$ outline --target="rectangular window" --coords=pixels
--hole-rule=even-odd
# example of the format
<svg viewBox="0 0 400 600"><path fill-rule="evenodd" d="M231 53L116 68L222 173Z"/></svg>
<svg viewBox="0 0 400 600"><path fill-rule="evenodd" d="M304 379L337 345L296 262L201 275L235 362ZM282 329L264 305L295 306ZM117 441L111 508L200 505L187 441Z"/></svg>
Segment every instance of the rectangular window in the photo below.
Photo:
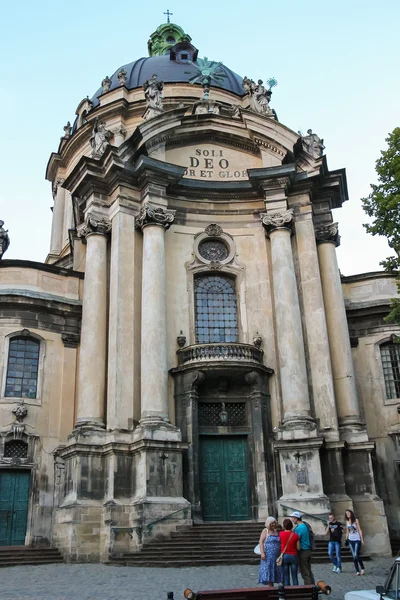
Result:
<svg viewBox="0 0 400 600"><path fill-rule="evenodd" d="M234 280L229 277L218 275L203 275L195 277L196 342L199 344L229 342L238 342L238 325L236 301L235 284Z"/></svg>
<svg viewBox="0 0 400 600"><path fill-rule="evenodd" d="M386 399L395 399L400 398L400 344L386 343L380 346L382 365L384 377L386 393Z"/></svg>
<svg viewBox="0 0 400 600"><path fill-rule="evenodd" d="M12 397L36 399L37 394L38 367L39 361L40 342L34 339L25 337L15 337L10 340L9 347L7 372L6 376L5 397Z"/></svg>

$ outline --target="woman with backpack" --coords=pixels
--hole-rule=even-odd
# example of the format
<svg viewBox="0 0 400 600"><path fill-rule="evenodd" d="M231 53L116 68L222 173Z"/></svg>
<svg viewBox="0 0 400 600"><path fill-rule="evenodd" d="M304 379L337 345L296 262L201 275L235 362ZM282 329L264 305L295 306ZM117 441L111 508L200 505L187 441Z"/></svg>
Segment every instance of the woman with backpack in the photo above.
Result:
<svg viewBox="0 0 400 600"><path fill-rule="evenodd" d="M363 534L361 528L359 521L352 510L348 509L345 513L346 525L346 540L350 547L357 576L364 575L365 571L363 562L360 557L361 544L364 544Z"/></svg>

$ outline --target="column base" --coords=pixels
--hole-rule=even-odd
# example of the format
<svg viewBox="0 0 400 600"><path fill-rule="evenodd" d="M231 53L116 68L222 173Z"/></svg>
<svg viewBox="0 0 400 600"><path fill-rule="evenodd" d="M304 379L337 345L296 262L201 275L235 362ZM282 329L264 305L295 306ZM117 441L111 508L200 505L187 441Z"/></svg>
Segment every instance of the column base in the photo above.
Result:
<svg viewBox="0 0 400 600"><path fill-rule="evenodd" d="M159 420L149 417L141 420L134 431L134 441L145 440L170 441L181 442L182 438L180 429L168 422L160 419Z"/></svg>
<svg viewBox="0 0 400 600"><path fill-rule="evenodd" d="M378 496L370 494L364 494L359 496L352 496L355 515L359 519L363 533L365 544L363 548L366 553L377 556L392 556L389 533L383 502Z"/></svg>
<svg viewBox="0 0 400 600"><path fill-rule="evenodd" d="M317 438L317 425L311 417L293 416L284 419L281 427L277 433L278 439L285 440L297 440L313 438Z"/></svg>
<svg viewBox="0 0 400 600"><path fill-rule="evenodd" d="M105 430L105 425L103 419L99 418L78 418L77 422L76 422L74 431L87 430Z"/></svg>

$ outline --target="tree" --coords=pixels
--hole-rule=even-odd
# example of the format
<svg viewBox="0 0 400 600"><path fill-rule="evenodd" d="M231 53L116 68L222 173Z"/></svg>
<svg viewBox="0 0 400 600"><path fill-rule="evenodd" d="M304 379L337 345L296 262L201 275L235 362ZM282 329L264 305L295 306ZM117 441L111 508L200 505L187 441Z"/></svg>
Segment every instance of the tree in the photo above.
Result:
<svg viewBox="0 0 400 600"><path fill-rule="evenodd" d="M387 271L397 271L397 285L400 294L400 127L397 127L386 139L389 148L381 152L381 156L376 162L376 171L378 178L378 184L371 184L372 191L367 198L361 199L363 208L367 215L373 219L372 223L363 225L369 234L385 236L391 249L396 255L388 257L380 263ZM391 305L391 310L385 321L400 324L400 298L393 298Z"/></svg>

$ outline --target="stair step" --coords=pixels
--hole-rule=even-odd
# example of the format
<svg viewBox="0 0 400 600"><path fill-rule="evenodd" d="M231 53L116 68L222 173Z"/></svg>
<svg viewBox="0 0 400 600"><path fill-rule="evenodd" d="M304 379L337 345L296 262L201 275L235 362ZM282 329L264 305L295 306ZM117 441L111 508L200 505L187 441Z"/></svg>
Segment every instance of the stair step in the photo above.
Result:
<svg viewBox="0 0 400 600"><path fill-rule="evenodd" d="M0 568L5 567L24 565L55 564L54 563L63 563L63 557L57 548L37 548L26 546L0 546Z"/></svg>
<svg viewBox="0 0 400 600"><path fill-rule="evenodd" d="M197 525L174 532L167 540L152 540L145 544L139 553L127 553L118 558L112 560L108 564L151 567L156 566L168 568L173 567L219 565L235 565L240 564L259 565L260 558L252 552L257 542L265 523L249 522L236 523L218 523ZM313 561L320 563L330 563L327 538L316 538L316 549L313 555ZM349 548L342 548L342 560L346 562L353 561ZM369 556L362 559L368 560Z"/></svg>

